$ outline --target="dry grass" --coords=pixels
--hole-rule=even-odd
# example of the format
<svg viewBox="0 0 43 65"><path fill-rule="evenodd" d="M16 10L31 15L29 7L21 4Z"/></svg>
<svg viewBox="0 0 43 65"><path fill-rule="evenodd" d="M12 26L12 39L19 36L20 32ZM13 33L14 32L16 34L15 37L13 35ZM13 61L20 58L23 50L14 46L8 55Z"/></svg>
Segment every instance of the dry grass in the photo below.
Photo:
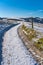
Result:
<svg viewBox="0 0 43 65"><path fill-rule="evenodd" d="M42 51L43 51L43 38L38 38L40 34L40 33L35 30L31 28L28 28L24 25L22 25L22 30L24 30L27 34L28 35L25 34L27 37L29 41L33 41L31 40L35 38L38 39L33 43L36 48Z"/></svg>
<svg viewBox="0 0 43 65"><path fill-rule="evenodd" d="M40 40L36 40L38 41L33 44L41 51L43 51L43 38L38 39Z"/></svg>
<svg viewBox="0 0 43 65"><path fill-rule="evenodd" d="M33 40L31 39L37 36L36 34L36 31L34 29L30 28L28 28L24 25L22 25L22 30L23 30L27 33L26 37L27 36L29 40Z"/></svg>

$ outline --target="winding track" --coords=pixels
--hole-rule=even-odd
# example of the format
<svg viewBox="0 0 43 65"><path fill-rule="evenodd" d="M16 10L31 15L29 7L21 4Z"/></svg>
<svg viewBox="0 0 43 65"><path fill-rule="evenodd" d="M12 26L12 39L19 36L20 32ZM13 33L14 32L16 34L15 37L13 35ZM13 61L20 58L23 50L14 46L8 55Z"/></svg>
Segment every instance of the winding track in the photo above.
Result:
<svg viewBox="0 0 43 65"><path fill-rule="evenodd" d="M19 25L18 25L14 27L10 29L10 30L6 32L3 39L4 39L3 44L2 52L3 60L1 65L36 65L36 63L34 59L32 57L29 51L29 54L28 52L24 45L23 44L23 43L19 37L18 36L17 29Z"/></svg>

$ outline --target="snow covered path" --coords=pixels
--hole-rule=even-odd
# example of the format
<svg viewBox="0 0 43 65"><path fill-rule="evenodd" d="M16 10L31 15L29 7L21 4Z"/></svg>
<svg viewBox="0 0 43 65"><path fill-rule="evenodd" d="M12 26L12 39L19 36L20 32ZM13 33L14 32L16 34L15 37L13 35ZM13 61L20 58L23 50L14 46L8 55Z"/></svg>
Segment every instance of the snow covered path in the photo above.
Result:
<svg viewBox="0 0 43 65"><path fill-rule="evenodd" d="M23 44L23 43L20 38L19 38L17 33L17 29L19 25L16 26L12 28L8 31L5 33L4 38L2 52L3 60L1 65L36 65L36 63L32 57L29 51L29 54L28 52L24 45Z"/></svg>

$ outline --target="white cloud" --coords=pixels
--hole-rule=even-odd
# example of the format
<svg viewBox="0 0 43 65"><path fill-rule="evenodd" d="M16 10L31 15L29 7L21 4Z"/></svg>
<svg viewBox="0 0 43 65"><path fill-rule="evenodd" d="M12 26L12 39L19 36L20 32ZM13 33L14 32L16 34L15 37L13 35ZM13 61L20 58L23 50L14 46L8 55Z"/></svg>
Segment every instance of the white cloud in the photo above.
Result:
<svg viewBox="0 0 43 65"><path fill-rule="evenodd" d="M35 14L40 12L41 14L43 11L43 10L35 10L37 11L32 11L28 13L30 15Z"/></svg>
<svg viewBox="0 0 43 65"><path fill-rule="evenodd" d="M43 12L43 10L38 10L39 12Z"/></svg>
<svg viewBox="0 0 43 65"><path fill-rule="evenodd" d="M43 10L35 10L37 11L32 11L30 14L42 13L43 11Z"/></svg>

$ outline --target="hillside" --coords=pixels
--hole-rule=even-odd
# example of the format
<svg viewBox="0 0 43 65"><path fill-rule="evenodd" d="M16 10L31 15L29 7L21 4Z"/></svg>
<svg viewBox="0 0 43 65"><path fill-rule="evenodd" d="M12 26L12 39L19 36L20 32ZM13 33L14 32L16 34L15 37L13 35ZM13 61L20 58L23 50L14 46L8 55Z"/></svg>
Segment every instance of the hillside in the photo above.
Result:
<svg viewBox="0 0 43 65"><path fill-rule="evenodd" d="M43 18L35 17L31 17L27 18L20 18L27 22L31 22L33 18L33 22L42 23L43 25Z"/></svg>

